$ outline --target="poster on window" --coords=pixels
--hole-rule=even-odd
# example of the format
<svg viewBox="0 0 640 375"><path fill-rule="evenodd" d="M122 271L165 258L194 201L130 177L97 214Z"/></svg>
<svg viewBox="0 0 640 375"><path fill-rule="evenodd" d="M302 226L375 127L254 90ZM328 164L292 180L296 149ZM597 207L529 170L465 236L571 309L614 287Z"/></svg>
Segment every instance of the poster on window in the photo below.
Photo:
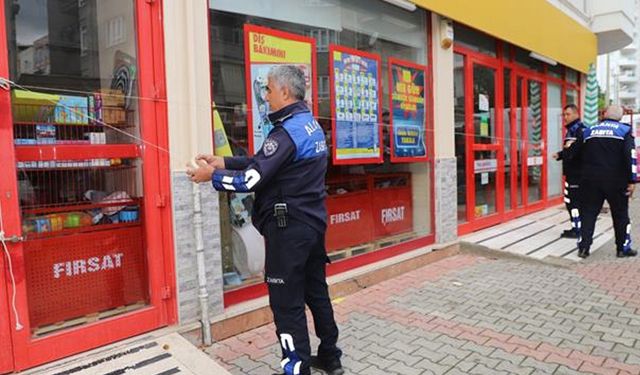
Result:
<svg viewBox="0 0 640 375"><path fill-rule="evenodd" d="M372 54L331 44L329 49L330 61L330 71L333 127L332 125L333 164L351 164L382 163L382 158L381 138L382 140L381 98L382 94L380 82L381 74L381 60L379 55Z"/></svg>
<svg viewBox="0 0 640 375"><path fill-rule="evenodd" d="M426 124L425 109L426 67L401 60L390 58L388 62L390 95L390 130L391 162L413 162L427 159L426 138Z"/></svg>
<svg viewBox="0 0 640 375"><path fill-rule="evenodd" d="M317 113L316 70L316 48L315 39L258 26L245 24L244 29L245 57L245 70L248 116L248 153L252 155L258 152L273 126L269 120L268 115L271 111L265 99L268 72L273 66L282 65L293 65L299 67L304 72L306 81L306 90L305 101L314 114Z"/></svg>

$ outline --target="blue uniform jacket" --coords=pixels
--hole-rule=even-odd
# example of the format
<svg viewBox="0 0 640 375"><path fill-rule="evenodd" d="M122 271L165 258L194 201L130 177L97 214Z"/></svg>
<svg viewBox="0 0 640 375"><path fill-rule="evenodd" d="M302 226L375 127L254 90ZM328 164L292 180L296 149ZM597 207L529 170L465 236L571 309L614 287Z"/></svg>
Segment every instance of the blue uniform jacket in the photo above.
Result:
<svg viewBox="0 0 640 375"><path fill-rule="evenodd" d="M585 128L582 133L579 133L575 144L570 149L571 158L580 157L582 166L582 180L605 184L611 184L621 186L637 182L637 171L635 143L630 125L613 120L606 119L594 126Z"/></svg>
<svg viewBox="0 0 640 375"><path fill-rule="evenodd" d="M320 232L324 232L326 228L325 177L327 166L327 148L323 129L313 117L304 102L297 102L269 115L270 120L274 126L259 152L254 157L225 157L225 170L216 170L212 177L213 186L217 191L255 192L255 200L252 217L254 226L262 233L268 220L273 219L274 204L284 201L288 207L289 218L301 220Z"/></svg>
<svg viewBox="0 0 640 375"><path fill-rule="evenodd" d="M573 158L566 157L567 149L564 149L558 152L559 160L562 160L563 173L566 177L567 182L570 184L578 184L581 178L581 167L579 158ZM576 119L565 126L566 131L563 143L571 142L575 142L579 134L586 128L580 119Z"/></svg>

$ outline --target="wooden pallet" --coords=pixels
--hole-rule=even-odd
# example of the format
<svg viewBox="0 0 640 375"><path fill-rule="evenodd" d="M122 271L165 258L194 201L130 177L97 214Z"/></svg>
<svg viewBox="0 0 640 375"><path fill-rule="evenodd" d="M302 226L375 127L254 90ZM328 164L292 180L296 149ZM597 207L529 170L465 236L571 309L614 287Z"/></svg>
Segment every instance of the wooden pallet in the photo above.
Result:
<svg viewBox="0 0 640 375"><path fill-rule="evenodd" d="M339 260L353 256L358 255L371 251L375 249L375 243L366 243L334 251L329 252L328 256L332 262L338 260Z"/></svg>
<svg viewBox="0 0 640 375"><path fill-rule="evenodd" d="M122 306L96 313L88 314L84 316L71 319L36 328L33 331L33 337L40 337L66 329L73 327L95 322L109 318L118 315L133 311L148 306L148 304L142 301L130 305Z"/></svg>
<svg viewBox="0 0 640 375"><path fill-rule="evenodd" d="M392 236L382 238L375 241L375 248L377 249L390 246L417 238L417 234L414 231L397 234Z"/></svg>

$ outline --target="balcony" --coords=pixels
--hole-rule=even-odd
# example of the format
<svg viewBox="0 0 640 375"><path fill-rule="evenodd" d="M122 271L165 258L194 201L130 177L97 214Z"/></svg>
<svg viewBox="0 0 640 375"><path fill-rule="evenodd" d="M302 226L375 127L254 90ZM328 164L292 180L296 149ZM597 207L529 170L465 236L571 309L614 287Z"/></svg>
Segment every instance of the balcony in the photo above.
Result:
<svg viewBox="0 0 640 375"><path fill-rule="evenodd" d="M638 60L634 59L626 58L621 58L618 62L618 66L621 68L633 68L637 66L638 64Z"/></svg>
<svg viewBox="0 0 640 375"><path fill-rule="evenodd" d="M630 83L637 82L639 77L634 74L622 74L618 76L618 81L622 83Z"/></svg>
<svg viewBox="0 0 640 375"><path fill-rule="evenodd" d="M618 96L621 100L626 99L632 99L636 98L637 94L637 91L633 90L624 90L618 92Z"/></svg>
<svg viewBox="0 0 640 375"><path fill-rule="evenodd" d="M598 54L608 53L623 48L633 41L634 25L634 13L635 7L634 0L609 0L605 1L592 1L589 3L592 8L592 16L591 29L596 34L598 41Z"/></svg>

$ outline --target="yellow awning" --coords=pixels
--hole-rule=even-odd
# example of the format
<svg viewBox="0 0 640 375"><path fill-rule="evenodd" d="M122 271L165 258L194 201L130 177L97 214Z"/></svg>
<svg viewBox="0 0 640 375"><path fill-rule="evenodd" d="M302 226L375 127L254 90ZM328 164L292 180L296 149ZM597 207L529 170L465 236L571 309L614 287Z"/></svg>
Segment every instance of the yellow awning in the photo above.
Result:
<svg viewBox="0 0 640 375"><path fill-rule="evenodd" d="M596 62L597 52L597 38L595 34L545 0L411 0L416 5L477 29L495 37L550 58L584 73L588 72L589 64Z"/></svg>

